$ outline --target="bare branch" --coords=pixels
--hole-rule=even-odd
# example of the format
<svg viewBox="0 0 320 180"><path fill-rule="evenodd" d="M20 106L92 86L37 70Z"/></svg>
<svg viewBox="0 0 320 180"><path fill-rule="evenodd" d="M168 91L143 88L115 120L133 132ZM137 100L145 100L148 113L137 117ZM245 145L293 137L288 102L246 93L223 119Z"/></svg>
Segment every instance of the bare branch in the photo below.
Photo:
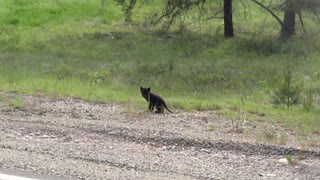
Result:
<svg viewBox="0 0 320 180"><path fill-rule="evenodd" d="M250 0L253 2L257 4L270 13L278 22L282 27L283 25L283 23L279 17L269 8L263 4L259 2L256 0Z"/></svg>
<svg viewBox="0 0 320 180"><path fill-rule="evenodd" d="M241 3L244 8L243 12L244 14L245 19L247 19L247 15L249 14L251 17L251 11L248 3L246 6L245 2L242 1L244 0L240 0ZM249 13L247 13L247 9L249 12Z"/></svg>
<svg viewBox="0 0 320 180"><path fill-rule="evenodd" d="M175 18L179 13L182 9L178 9L173 15L170 20L169 23L166 28L166 31L168 31L168 30L172 24Z"/></svg>
<svg viewBox="0 0 320 180"><path fill-rule="evenodd" d="M300 22L304 32L304 34L306 34L306 30L304 25L301 11L299 11L298 14Z"/></svg>
<svg viewBox="0 0 320 180"><path fill-rule="evenodd" d="M175 4L175 5L173 8L172 7L170 12L166 12L161 15L163 16L160 16L158 20L154 23L154 27L155 26L165 17L170 15L170 13L171 15L177 6L178 8L178 4Z"/></svg>
<svg viewBox="0 0 320 180"><path fill-rule="evenodd" d="M169 19L169 23L167 29L170 27L176 17L182 13L187 11L191 8L194 7L198 7L200 13L201 13L201 9L207 1L208 0L194 0L178 1L171 0L167 1L166 7L162 14L156 21L154 24L155 27L163 18L168 17Z"/></svg>
<svg viewBox="0 0 320 180"><path fill-rule="evenodd" d="M213 19L223 19L223 16L217 16L217 15L222 13L223 11L223 9L219 9L219 10L215 12L212 16L206 17L202 19L198 18L200 19L191 22L189 23L193 23L197 21L205 21Z"/></svg>

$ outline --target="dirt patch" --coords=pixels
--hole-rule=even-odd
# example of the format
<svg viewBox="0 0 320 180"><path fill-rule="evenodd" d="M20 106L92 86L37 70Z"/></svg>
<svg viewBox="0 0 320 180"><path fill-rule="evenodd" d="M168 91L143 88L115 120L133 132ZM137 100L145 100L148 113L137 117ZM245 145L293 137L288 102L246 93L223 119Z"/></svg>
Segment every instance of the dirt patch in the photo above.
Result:
<svg viewBox="0 0 320 180"><path fill-rule="evenodd" d="M319 135L309 137L310 142L309 146L292 132L283 129L280 125L256 121L237 121L237 125L213 111L193 112L176 112L172 114L154 114L143 110L132 112L123 109L121 105L112 103L100 104L87 102L82 100L69 98L61 99L51 99L47 97L10 94L1 92L0 109L0 168L12 169L59 176L72 179L262 179L320 179L320 148L316 142L320 142ZM12 100L16 99L20 99L17 105L12 104Z"/></svg>

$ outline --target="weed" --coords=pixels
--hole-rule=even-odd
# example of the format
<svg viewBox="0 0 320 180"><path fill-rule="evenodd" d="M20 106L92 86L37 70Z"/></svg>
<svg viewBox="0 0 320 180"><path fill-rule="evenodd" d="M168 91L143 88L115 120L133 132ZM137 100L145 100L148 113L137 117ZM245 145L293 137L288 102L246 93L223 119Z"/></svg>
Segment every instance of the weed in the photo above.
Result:
<svg viewBox="0 0 320 180"><path fill-rule="evenodd" d="M271 140L275 140L276 138L277 137L275 132L271 130L265 130L264 133L264 138L270 141Z"/></svg>
<svg viewBox="0 0 320 180"><path fill-rule="evenodd" d="M249 39L241 39L239 42L239 49L240 47L242 51L250 51L265 55L269 55L282 52L281 51L281 43L275 41L275 40L268 38L269 39L265 39L254 37L253 37Z"/></svg>
<svg viewBox="0 0 320 180"><path fill-rule="evenodd" d="M43 108L38 108L36 112L37 112L37 114L41 116L42 115L44 115L47 111Z"/></svg>
<svg viewBox="0 0 320 180"><path fill-rule="evenodd" d="M288 65L283 71L283 76L281 80L277 86L273 89L272 93L273 103L277 105L281 104L285 104L287 108L290 108L290 106L295 104L299 104L301 100L301 94L303 87L303 83L301 82L297 82L294 78L293 71L290 65Z"/></svg>
<svg viewBox="0 0 320 180"><path fill-rule="evenodd" d="M292 155L285 155L285 159L287 160L290 165L297 165L298 162L294 159Z"/></svg>
<svg viewBox="0 0 320 180"><path fill-rule="evenodd" d="M17 109L21 109L25 106L24 105L22 98L19 96L15 96L13 100L12 98L12 100L8 102L8 107L14 108Z"/></svg>
<svg viewBox="0 0 320 180"><path fill-rule="evenodd" d="M304 142L303 146L305 149L309 149L311 147L316 148L320 148L320 144L319 139L314 138L310 138L309 140L309 138L305 141Z"/></svg>
<svg viewBox="0 0 320 180"><path fill-rule="evenodd" d="M208 131L215 131L216 128L212 125L209 125L208 127Z"/></svg>
<svg viewBox="0 0 320 180"><path fill-rule="evenodd" d="M247 123L247 113L244 109L246 102L245 98L242 95L239 102L235 102L234 107L236 109L240 112L238 112L238 117L236 119L232 119L232 124L235 128L236 132L241 133L243 132L244 128Z"/></svg>
<svg viewBox="0 0 320 180"><path fill-rule="evenodd" d="M55 73L58 79L60 80L71 77L73 76L75 72L74 72L75 70L69 66L68 66L64 64L65 65L61 65L57 70L56 68Z"/></svg>
<svg viewBox="0 0 320 180"><path fill-rule="evenodd" d="M102 70L95 72L91 74L90 81L91 84L96 86L106 83L107 79L109 74L108 71Z"/></svg>
<svg viewBox="0 0 320 180"><path fill-rule="evenodd" d="M289 163L290 164L292 164L293 160L293 157L290 155L285 155L285 157Z"/></svg>
<svg viewBox="0 0 320 180"><path fill-rule="evenodd" d="M277 133L274 127L275 126L270 126L266 125L262 132L262 137L264 140L271 141L275 141L277 138Z"/></svg>
<svg viewBox="0 0 320 180"><path fill-rule="evenodd" d="M101 0L100 9L100 13L101 15L105 14L106 10L105 6L106 2L106 0Z"/></svg>
<svg viewBox="0 0 320 180"><path fill-rule="evenodd" d="M16 25L19 23L19 20L15 18L9 20L9 24Z"/></svg>
<svg viewBox="0 0 320 180"><path fill-rule="evenodd" d="M304 108L306 111L310 111L313 107L314 109L314 105L315 93L313 88L307 88L304 95L302 99L302 104Z"/></svg>
<svg viewBox="0 0 320 180"><path fill-rule="evenodd" d="M285 145L287 142L287 136L285 134L281 134L279 138L279 142L281 145Z"/></svg>
<svg viewBox="0 0 320 180"><path fill-rule="evenodd" d="M223 114L231 120L231 132L242 133L244 132L244 127L246 123L246 115L235 111L227 110L226 112L225 110Z"/></svg>
<svg viewBox="0 0 320 180"><path fill-rule="evenodd" d="M122 9L125 15L125 21L127 22L131 22L132 20L132 16L133 10L135 6L137 1L135 0L129 0L129 2L122 0L117 0L117 1L122 7Z"/></svg>

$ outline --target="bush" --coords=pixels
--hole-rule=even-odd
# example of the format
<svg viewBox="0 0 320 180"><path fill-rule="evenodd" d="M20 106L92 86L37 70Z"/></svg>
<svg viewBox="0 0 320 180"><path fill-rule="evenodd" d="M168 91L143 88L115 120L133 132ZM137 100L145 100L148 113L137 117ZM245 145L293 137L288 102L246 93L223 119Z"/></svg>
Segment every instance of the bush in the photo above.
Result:
<svg viewBox="0 0 320 180"><path fill-rule="evenodd" d="M303 87L303 83L301 82L296 82L294 79L293 71L291 67L289 66L283 71L283 76L281 80L276 86L275 88L272 88L272 95L273 103L277 105L281 104L285 104L288 109L290 106L295 104L299 104L301 100L301 94Z"/></svg>
<svg viewBox="0 0 320 180"><path fill-rule="evenodd" d="M307 111L310 111L313 107L314 109L314 106L315 92L314 88L310 88L312 87L308 88L307 88L304 94L302 101L303 108Z"/></svg>
<svg viewBox="0 0 320 180"><path fill-rule="evenodd" d="M97 86L105 83L106 82L109 75L109 72L104 70L101 70L94 72L90 74L90 84L91 84L95 86Z"/></svg>

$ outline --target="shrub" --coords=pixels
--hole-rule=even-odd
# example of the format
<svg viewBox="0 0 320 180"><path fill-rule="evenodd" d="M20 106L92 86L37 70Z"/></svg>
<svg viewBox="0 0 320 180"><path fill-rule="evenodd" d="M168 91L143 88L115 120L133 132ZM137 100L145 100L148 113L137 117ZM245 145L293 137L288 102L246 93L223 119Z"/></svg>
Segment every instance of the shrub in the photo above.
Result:
<svg viewBox="0 0 320 180"><path fill-rule="evenodd" d="M91 74L90 79L90 83L93 85L97 86L102 84L106 82L109 74L108 71L100 70L101 71L97 71Z"/></svg>
<svg viewBox="0 0 320 180"><path fill-rule="evenodd" d="M315 92L314 88L310 88L312 87L308 88L307 88L304 94L302 101L303 108L307 111L310 111L314 106Z"/></svg>
<svg viewBox="0 0 320 180"><path fill-rule="evenodd" d="M74 72L75 70L71 67L67 65L64 64L62 65L54 71L54 73L57 77L60 80L70 77L72 77L73 76L75 72Z"/></svg>
<svg viewBox="0 0 320 180"><path fill-rule="evenodd" d="M279 83L277 84L275 88L272 89L272 95L273 103L277 105L281 104L285 104L288 109L291 105L298 104L299 104L301 100L301 94L303 87L303 83L301 82L297 82L294 78L293 71L291 67L292 66L288 66L284 69L283 74L283 76Z"/></svg>

